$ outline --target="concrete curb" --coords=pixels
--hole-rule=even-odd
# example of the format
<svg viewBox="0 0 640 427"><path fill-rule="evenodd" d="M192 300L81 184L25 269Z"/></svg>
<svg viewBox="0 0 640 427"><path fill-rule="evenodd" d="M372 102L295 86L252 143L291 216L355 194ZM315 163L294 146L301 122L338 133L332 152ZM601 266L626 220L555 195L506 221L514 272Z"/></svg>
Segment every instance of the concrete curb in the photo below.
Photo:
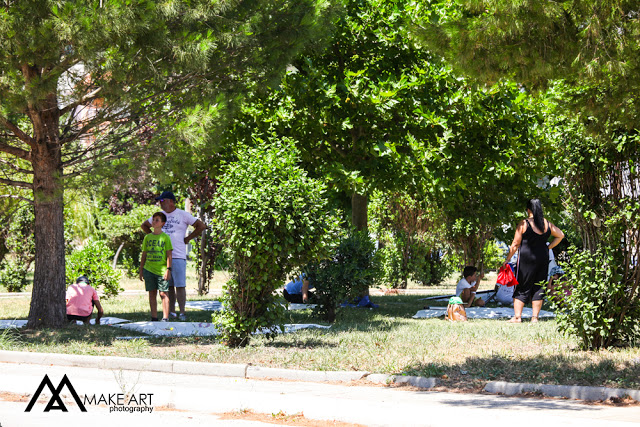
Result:
<svg viewBox="0 0 640 427"><path fill-rule="evenodd" d="M573 399L597 401L598 400L605 400L611 397L623 397L627 396L637 401L640 401L640 390L624 389L601 387L553 385L521 383L512 383L496 381L485 384L484 391L491 393L498 393L508 395L512 395L526 393L538 393L552 397L561 397Z"/></svg>
<svg viewBox="0 0 640 427"><path fill-rule="evenodd" d="M272 368L256 366L249 366L246 374L246 378L258 379L271 378L280 378L293 380L314 382L337 381L357 381L367 376L369 372L355 371L313 371Z"/></svg>
<svg viewBox="0 0 640 427"><path fill-rule="evenodd" d="M381 374L372 374L362 371L316 371L285 369L254 366L247 364L229 364L198 362L132 358L112 356L96 356L8 351L0 351L0 362L97 368L160 372L195 375L205 375L223 377L235 377L251 379L283 379L312 382L346 382L362 380L380 384L405 384L422 388L433 388L437 383L437 379L412 376L400 376Z"/></svg>
<svg viewBox="0 0 640 427"><path fill-rule="evenodd" d="M162 372L180 374L243 378L250 379L283 379L312 382L347 382L363 380L378 384L405 384L420 388L429 389L438 386L438 379L434 378L380 374L372 374L362 371L309 371L252 366L248 364L232 364L146 359L111 356L96 356L26 352L0 350L0 362L81 367L105 369ZM629 397L640 402L640 390L595 387L513 383L496 381L485 384L484 392L508 395L527 393L539 393L545 396L584 400L605 400L611 397Z"/></svg>

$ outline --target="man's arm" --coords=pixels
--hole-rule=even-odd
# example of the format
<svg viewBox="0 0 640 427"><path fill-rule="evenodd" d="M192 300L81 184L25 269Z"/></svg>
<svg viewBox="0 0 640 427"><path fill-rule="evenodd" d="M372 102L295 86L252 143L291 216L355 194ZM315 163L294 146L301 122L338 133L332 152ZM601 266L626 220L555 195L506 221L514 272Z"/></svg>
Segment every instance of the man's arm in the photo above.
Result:
<svg viewBox="0 0 640 427"><path fill-rule="evenodd" d="M189 241L194 239L202 234L202 232L206 229L206 225L199 219L197 219L195 223L194 221L193 228L194 226L194 231L184 238L184 242L185 244L189 243Z"/></svg>
<svg viewBox="0 0 640 427"><path fill-rule="evenodd" d="M172 256L172 250L168 250L166 251L167 261L167 268L164 275L164 280L169 281L171 276Z"/></svg>
<svg viewBox="0 0 640 427"><path fill-rule="evenodd" d="M305 279L303 280L302 291L302 297L303 303L306 303L308 301L309 281Z"/></svg>
<svg viewBox="0 0 640 427"><path fill-rule="evenodd" d="M98 311L95 323L97 326L98 324L99 326L101 317L103 317L104 311L101 305L99 300L94 300L94 304Z"/></svg>
<svg viewBox="0 0 640 427"><path fill-rule="evenodd" d="M148 219L141 224L141 228L145 234L148 234L152 232L151 227L151 225Z"/></svg>

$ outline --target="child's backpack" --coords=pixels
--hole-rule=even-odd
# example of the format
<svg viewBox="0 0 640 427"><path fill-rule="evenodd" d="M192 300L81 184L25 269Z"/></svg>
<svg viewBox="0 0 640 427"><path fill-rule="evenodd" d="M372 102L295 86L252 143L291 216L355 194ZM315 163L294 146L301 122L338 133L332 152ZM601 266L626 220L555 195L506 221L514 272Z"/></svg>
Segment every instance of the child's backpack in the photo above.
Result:
<svg viewBox="0 0 640 427"><path fill-rule="evenodd" d="M450 297L448 305L446 315L446 319L450 321L467 321L467 317L463 301L458 297Z"/></svg>

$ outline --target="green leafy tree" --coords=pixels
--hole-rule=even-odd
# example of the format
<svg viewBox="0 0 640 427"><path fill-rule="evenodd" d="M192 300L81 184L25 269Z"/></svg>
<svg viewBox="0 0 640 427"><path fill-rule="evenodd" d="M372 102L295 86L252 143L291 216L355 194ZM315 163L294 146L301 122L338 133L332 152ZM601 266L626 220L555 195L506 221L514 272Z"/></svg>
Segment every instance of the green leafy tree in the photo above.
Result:
<svg viewBox="0 0 640 427"><path fill-rule="evenodd" d="M254 97L233 129L233 136L244 135L245 141L258 132L271 132L294 139L300 150L305 167L315 176L328 179L332 188L341 190L351 198L352 224L359 229L367 227L367 201L374 189L386 190L414 185L424 171L419 160L423 157L423 145L432 143L442 131L437 112L455 80L438 59L409 39L404 26L406 1L370 0L349 0L331 35L323 43L305 52L292 62L289 70L277 89L266 96Z"/></svg>
<svg viewBox="0 0 640 427"><path fill-rule="evenodd" d="M380 274L376 280L380 285L406 289L409 278L424 284L430 284L438 279L436 274L432 275L431 268L435 255L444 244L441 238L442 231L434 221L434 214L426 207L426 203L408 195L399 193L387 194L376 192L372 198L370 209L373 226L371 230L376 234L381 246L377 254L380 265Z"/></svg>
<svg viewBox="0 0 640 427"><path fill-rule="evenodd" d="M112 174L127 173L127 162L103 163L111 159L125 158L132 161L136 150L147 149L162 159L162 150L152 144L137 144L141 132L153 127L157 142L182 122L184 108L201 102L208 109L219 108L245 91L249 83L269 81L278 76L291 58L322 25L327 3L313 0L286 2L263 0L214 2L203 0L163 2L150 0L114 1L70 1L25 0L3 2L0 6L0 128L0 152L4 153L2 185L19 187L32 192L35 214L35 273L28 327L62 327L65 323L65 290L63 196L65 187L73 177L109 174L98 166L106 163Z"/></svg>
<svg viewBox="0 0 640 427"><path fill-rule="evenodd" d="M283 307L276 303L274 292L285 280L286 274L320 256L330 244L329 239L335 225L327 211L327 202L324 197L325 187L321 182L308 177L306 172L298 166L299 154L288 141L280 143L274 141L272 147L259 146L241 151L237 161L229 164L222 178L216 202L216 220L215 225L231 253L232 261L232 276L224 287L225 293L223 300L226 310L214 315L214 320L219 326L228 346L234 347L248 345L250 334L263 327L273 335L282 323Z"/></svg>
<svg viewBox="0 0 640 427"><path fill-rule="evenodd" d="M487 240L495 236L503 240L508 238L500 226L510 222L515 223L529 198L550 199L550 189L539 185L546 174L555 169L551 160L551 147L543 123L544 116L539 112L540 106L515 85L504 82L485 89L474 88L463 80L456 93L452 96L448 107L442 114L442 125L446 130L437 143L426 148L425 167L430 173L425 183L427 190L438 209L445 237L455 248L463 253L463 260L466 265L474 265L481 269L483 265L483 249Z"/></svg>

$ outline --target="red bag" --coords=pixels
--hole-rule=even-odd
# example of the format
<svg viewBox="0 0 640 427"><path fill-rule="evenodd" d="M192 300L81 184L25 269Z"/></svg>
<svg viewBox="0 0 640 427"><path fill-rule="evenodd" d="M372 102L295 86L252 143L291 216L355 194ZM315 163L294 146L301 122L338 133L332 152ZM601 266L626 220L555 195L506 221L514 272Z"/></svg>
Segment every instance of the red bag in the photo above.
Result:
<svg viewBox="0 0 640 427"><path fill-rule="evenodd" d="M518 284L517 280L509 264L504 264L500 269L498 273L497 280L497 284L510 287Z"/></svg>

